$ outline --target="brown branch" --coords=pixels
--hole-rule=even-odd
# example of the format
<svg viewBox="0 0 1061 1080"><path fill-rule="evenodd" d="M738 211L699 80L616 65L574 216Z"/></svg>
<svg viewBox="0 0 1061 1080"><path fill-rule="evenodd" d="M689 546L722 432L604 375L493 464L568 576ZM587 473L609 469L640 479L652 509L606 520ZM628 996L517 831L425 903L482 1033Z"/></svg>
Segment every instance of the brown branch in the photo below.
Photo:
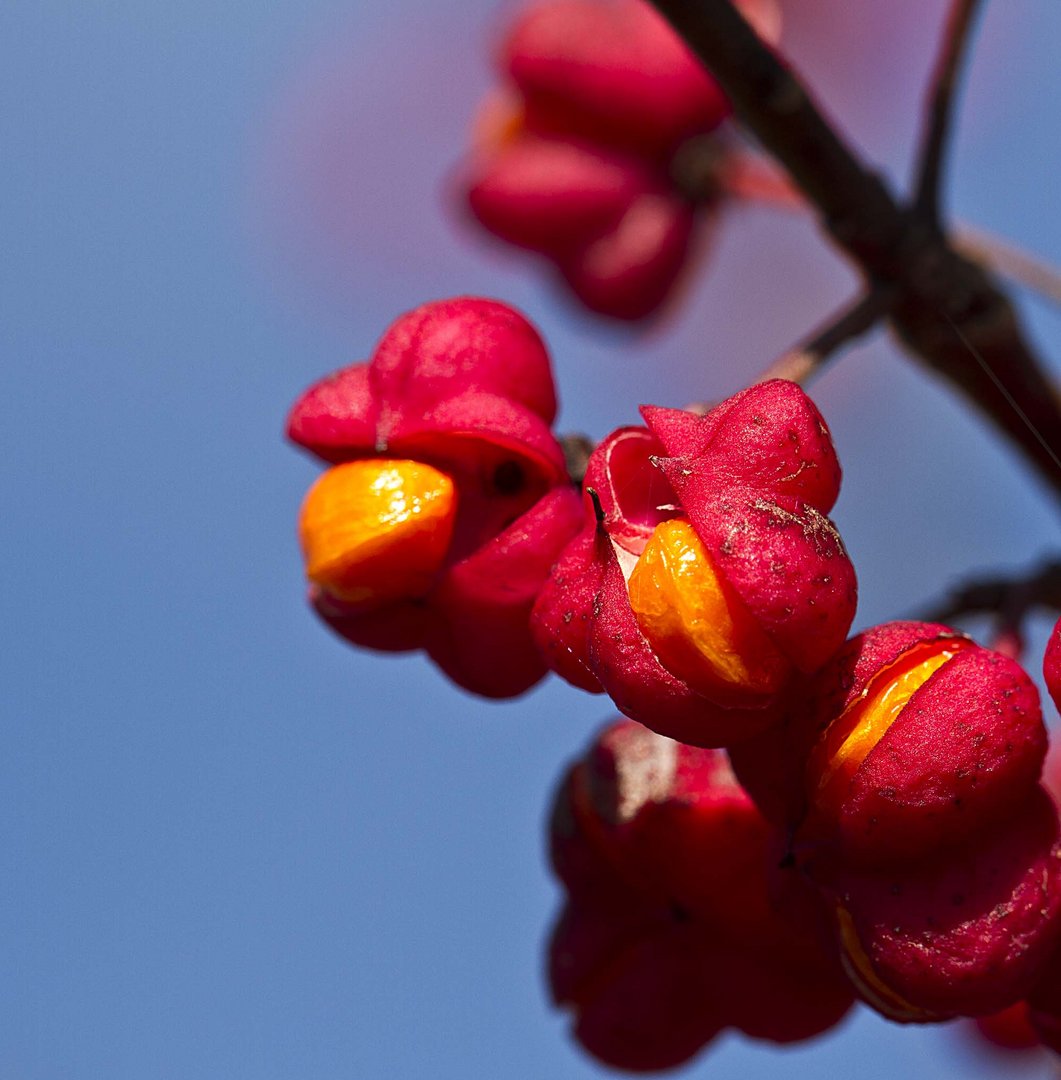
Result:
<svg viewBox="0 0 1061 1080"><path fill-rule="evenodd" d="M1061 611L1061 559L1045 563L1033 572L1013 578L992 578L966 582L956 587L941 601L925 609L917 618L922 621L949 622L963 616L988 613L1000 616L1008 624L1018 625L1027 614L1038 607Z"/></svg>
<svg viewBox="0 0 1061 1080"><path fill-rule="evenodd" d="M762 382L779 378L803 384L820 370L829 359L845 346L874 328L887 312L891 297L887 290L879 289L861 296L858 300L844 308L801 344L784 353L765 370L757 381Z"/></svg>
<svg viewBox="0 0 1061 1080"><path fill-rule="evenodd" d="M953 232L955 247L963 254L1014 283L1034 292L1056 305L1061 305L1061 270L1010 242L993 235L977 227L961 224L954 227Z"/></svg>
<svg viewBox="0 0 1061 1080"><path fill-rule="evenodd" d="M1061 501L1061 395L1048 378L1023 334L1012 305L984 269L957 252L946 236L912 207L900 203L824 117L791 69L761 40L728 0L651 0L709 68L733 102L737 116L777 160L816 209L830 238L856 264L871 288L884 285L896 290L889 317L892 327L907 349L961 392L1009 438Z"/></svg>
<svg viewBox="0 0 1061 1080"><path fill-rule="evenodd" d="M927 116L916 174L915 210L930 224L938 228L940 220L939 206L943 167L952 126L953 104L963 60L972 35L973 26L981 6L980 0L952 0L939 54L931 80Z"/></svg>
<svg viewBox="0 0 1061 1080"><path fill-rule="evenodd" d="M856 259L877 267L890 262L902 236L904 215L879 176L866 169L823 116L787 66L762 41L728 0L652 0L655 5L703 61L728 94L741 121L784 167L823 218L826 227L839 245ZM872 231L865 226L872 219Z"/></svg>
<svg viewBox="0 0 1061 1080"><path fill-rule="evenodd" d="M758 153L753 153L743 150L734 150L727 154L717 172L718 187L725 195L746 202L790 212L806 212L807 205L799 190L793 185L787 175L776 167L773 161Z"/></svg>

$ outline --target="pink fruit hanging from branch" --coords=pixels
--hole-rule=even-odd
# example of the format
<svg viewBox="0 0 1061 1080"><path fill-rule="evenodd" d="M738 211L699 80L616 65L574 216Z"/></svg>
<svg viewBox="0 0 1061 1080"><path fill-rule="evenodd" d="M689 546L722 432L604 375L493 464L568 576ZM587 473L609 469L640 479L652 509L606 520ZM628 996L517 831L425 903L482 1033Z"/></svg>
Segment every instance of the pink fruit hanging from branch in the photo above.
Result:
<svg viewBox="0 0 1061 1080"><path fill-rule="evenodd" d="M731 111L724 93L666 22L644 0L547 0L527 9L512 27L500 50L499 65L510 86L490 98L477 123L475 144L465 180L470 210L485 228L507 243L545 256L578 299L593 312L627 321L654 315L671 296L695 249L706 245L711 226L728 193L733 146L717 132ZM747 0L742 6L768 40L776 40L781 20L775 0Z"/></svg>
<svg viewBox="0 0 1061 1080"><path fill-rule="evenodd" d="M856 588L853 567L827 514L839 491L840 471L824 421L796 384L774 380L741 392L702 416L678 410L645 408L646 427L620 429L601 443L587 464L584 530L561 555L534 609L533 627L541 649L555 669L580 687L606 690L625 714L664 734L700 746L726 746L751 737L778 723L792 679L825 663L843 641L855 612Z"/></svg>
<svg viewBox="0 0 1061 1080"><path fill-rule="evenodd" d="M358 645L388 651L423 650L461 686L489 697L507 697L523 692L546 673L528 630L529 612L554 558L581 523L580 502L567 476L563 451L549 428L557 408L548 357L537 333L519 313L495 301L464 298L425 305L400 318L384 336L369 363L353 365L312 386L295 404L288 421L288 436L332 466L312 488L303 507L300 528L314 608L335 631Z"/></svg>

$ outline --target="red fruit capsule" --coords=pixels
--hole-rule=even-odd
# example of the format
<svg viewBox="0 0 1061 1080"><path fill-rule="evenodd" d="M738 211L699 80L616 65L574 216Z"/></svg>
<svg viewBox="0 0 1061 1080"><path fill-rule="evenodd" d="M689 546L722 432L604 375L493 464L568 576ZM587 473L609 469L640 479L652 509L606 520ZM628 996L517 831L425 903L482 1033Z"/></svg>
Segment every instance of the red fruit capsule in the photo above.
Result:
<svg viewBox="0 0 1061 1080"><path fill-rule="evenodd" d="M1047 688L1057 708L1061 711L1061 619L1059 619L1050 636L1044 656L1043 672Z"/></svg>
<svg viewBox="0 0 1061 1080"><path fill-rule="evenodd" d="M529 612L554 559L581 524L580 502L567 478L562 450L549 429L557 408L548 356L534 328L514 310L494 301L464 298L425 305L403 316L388 330L369 363L353 365L314 385L298 400L287 421L289 438L333 466L312 487L302 509L300 531L313 605L326 624L353 643L387 651L422 649L461 686L490 697L510 697L531 687L546 671L529 632Z"/></svg>
<svg viewBox="0 0 1061 1080"><path fill-rule="evenodd" d="M500 67L510 86L491 97L476 127L475 150L466 181L469 209L487 230L509 243L545 255L577 298L592 311L621 320L641 320L660 310L672 294L692 253L702 246L725 190L730 147L714 133L730 112L729 103L707 71L661 15L644 0L547 0L530 6L516 22L502 46ZM775 0L746 0L740 5L766 39L776 40L780 20Z"/></svg>
<svg viewBox="0 0 1061 1080"><path fill-rule="evenodd" d="M1017 663L944 627L931 624L895 623L874 628L853 639L815 678L808 694L809 705L800 722L810 741L805 771L807 816L801 835L806 844L835 843L846 857L872 862L919 858L943 845L970 837L983 826L1016 812L1038 783L1047 743L1035 688Z"/></svg>
<svg viewBox="0 0 1061 1080"><path fill-rule="evenodd" d="M974 841L936 854L932 859L883 871L858 870L840 863L812 866L812 873L833 899L847 972L866 1001L883 1014L898 1021L925 1021L992 1014L1028 996L1044 968L1061 932L1061 852L1056 811L1049 797L1037 787L1020 812L978 835Z"/></svg>
<svg viewBox="0 0 1061 1080"><path fill-rule="evenodd" d="M551 860L569 895L549 946L549 978L554 1001L572 1011L575 1037L596 1058L615 1067L638 1071L672 1067L688 1059L726 1027L736 1027L757 1038L784 1043L808 1038L834 1025L848 1009L852 994L838 967L834 944L824 930L825 912L814 893L792 874L778 882L776 837L734 780L722 753L678 744L626 719L609 726L568 773L555 801L551 829Z"/></svg>
<svg viewBox="0 0 1061 1080"><path fill-rule="evenodd" d="M731 106L722 91L677 34L655 9L640 0L549 0L529 7L515 24L502 48L501 63L526 102L535 127L546 130L561 130L607 146L618 147L647 158L664 155L692 133L713 131L729 114Z"/></svg>
<svg viewBox="0 0 1061 1080"><path fill-rule="evenodd" d="M1021 1051L1030 1050L1040 1046L1040 1040L1031 1023L1028 1002L1020 1001L999 1012L977 1018L975 1022L975 1028L981 1038L1003 1051Z"/></svg>
<svg viewBox="0 0 1061 1080"><path fill-rule="evenodd" d="M834 528L825 515L837 496L840 472L825 424L810 401L795 384L777 380L744 390L702 417L677 410L644 408L647 427L623 428L609 436L591 456L584 483L586 520L582 535L563 552L535 607L533 626L540 647L554 669L582 687L606 690L624 713L662 733L698 746L730 746L778 723L786 693L798 673L816 670L841 645L855 611L855 573Z"/></svg>
<svg viewBox="0 0 1061 1080"><path fill-rule="evenodd" d="M1028 1016L1032 1027L1041 1043L1056 1053L1061 1054L1061 950L1057 950L1049 959L1028 998L1029 1012Z"/></svg>

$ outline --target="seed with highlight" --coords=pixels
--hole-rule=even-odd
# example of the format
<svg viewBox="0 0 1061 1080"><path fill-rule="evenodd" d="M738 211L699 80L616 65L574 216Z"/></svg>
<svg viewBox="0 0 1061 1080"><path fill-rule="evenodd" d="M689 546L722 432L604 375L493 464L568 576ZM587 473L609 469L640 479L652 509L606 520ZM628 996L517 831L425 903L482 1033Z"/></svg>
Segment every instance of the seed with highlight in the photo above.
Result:
<svg viewBox="0 0 1061 1080"><path fill-rule="evenodd" d="M414 599L427 594L448 553L456 512L456 490L449 476L419 461L368 459L339 464L322 475L309 491L302 507L299 529L308 579L331 595L350 603L369 606L401 599Z"/></svg>
<svg viewBox="0 0 1061 1080"><path fill-rule="evenodd" d="M628 581L631 604L641 630L664 666L694 689L710 697L729 696L757 697L777 693L791 676L792 667L728 585L721 578L693 528L685 519L671 519L656 526Z"/></svg>
<svg viewBox="0 0 1061 1080"><path fill-rule="evenodd" d="M899 716L914 694L939 669L970 643L962 640L948 640L910 649L893 665L878 674L863 697L851 704L829 727L810 755L808 769L814 804L820 809L837 813L846 795L849 781Z"/></svg>

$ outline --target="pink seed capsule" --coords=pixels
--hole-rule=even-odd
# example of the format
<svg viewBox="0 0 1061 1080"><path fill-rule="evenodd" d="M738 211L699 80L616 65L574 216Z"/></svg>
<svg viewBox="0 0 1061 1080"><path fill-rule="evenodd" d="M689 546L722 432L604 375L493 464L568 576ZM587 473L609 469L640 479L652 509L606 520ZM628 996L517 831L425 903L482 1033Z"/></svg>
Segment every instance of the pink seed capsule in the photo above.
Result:
<svg viewBox="0 0 1061 1080"><path fill-rule="evenodd" d="M968 836L1018 810L1039 781L1047 743L1035 689L1017 663L945 628L929 624L897 623L874 628L857 637L815 677L806 697L811 703L799 722L810 735L805 771L806 816L801 833L804 844L836 844L845 857L873 863L917 858Z"/></svg>

